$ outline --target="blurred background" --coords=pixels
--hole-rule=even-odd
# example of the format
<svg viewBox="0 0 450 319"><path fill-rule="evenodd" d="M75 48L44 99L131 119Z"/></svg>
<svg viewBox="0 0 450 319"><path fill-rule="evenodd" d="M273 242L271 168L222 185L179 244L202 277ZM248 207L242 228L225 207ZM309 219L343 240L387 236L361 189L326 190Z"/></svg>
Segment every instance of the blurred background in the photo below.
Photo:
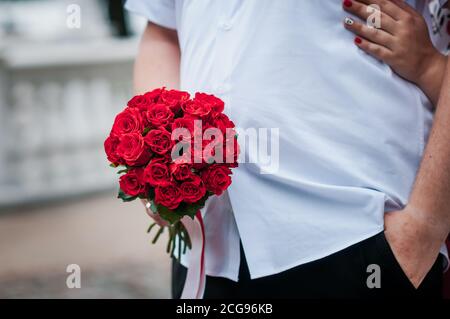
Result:
<svg viewBox="0 0 450 319"><path fill-rule="evenodd" d="M122 0L0 0L0 298L168 298L170 290L169 258L161 245L153 246L146 231L150 221L139 202L123 204L117 197L117 175L108 165L103 150L103 142L108 133L114 117L124 106L132 93L132 65L138 43L138 36L146 21L124 13ZM80 265L81 272L81 288L70 289L66 284L67 267L72 264Z"/></svg>

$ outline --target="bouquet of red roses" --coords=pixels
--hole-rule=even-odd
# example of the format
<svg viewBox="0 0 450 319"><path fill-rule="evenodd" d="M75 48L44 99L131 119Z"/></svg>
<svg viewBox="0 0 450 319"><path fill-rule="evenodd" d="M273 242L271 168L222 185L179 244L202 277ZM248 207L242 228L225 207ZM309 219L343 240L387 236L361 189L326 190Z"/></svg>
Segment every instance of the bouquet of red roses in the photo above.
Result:
<svg viewBox="0 0 450 319"><path fill-rule="evenodd" d="M186 92L159 88L141 95L134 96L128 103L126 108L116 116L111 132L104 144L106 155L112 167L118 167L120 189L118 197L125 201L130 201L140 198L148 201L150 209L168 223L169 239L167 250L173 256L176 237L180 241L178 245L179 249L184 245L184 250L191 245L189 235L180 220L186 216L193 218L204 205L209 196L222 194L231 184L231 169L238 166L237 161L239 149L234 124L224 113L224 102L215 96L197 92L193 98ZM153 242L155 242L164 230L162 226L157 232ZM155 225L153 222L148 231L150 232Z"/></svg>

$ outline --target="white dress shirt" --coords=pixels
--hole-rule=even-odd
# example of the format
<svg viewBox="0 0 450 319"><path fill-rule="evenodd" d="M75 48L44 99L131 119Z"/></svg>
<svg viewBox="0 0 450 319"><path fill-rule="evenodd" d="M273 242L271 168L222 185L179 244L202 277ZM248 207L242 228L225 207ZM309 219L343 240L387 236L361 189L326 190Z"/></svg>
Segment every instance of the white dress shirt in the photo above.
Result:
<svg viewBox="0 0 450 319"><path fill-rule="evenodd" d="M235 171L228 195L212 198L203 212L206 230L206 273L238 280L239 264L239 237L242 241L251 277L257 278L277 273L332 254L383 231L385 211L399 210L406 205L422 155L432 120L431 104L418 87L400 78L385 64L364 53L353 44L354 36L343 27L344 13L341 0L128 0L126 7L159 25L177 30L181 52L181 89L191 92L202 91L218 95L226 102L225 111L240 128L279 128L279 170L270 174L260 174L264 168L261 162L241 164ZM188 258L183 258L182 263L188 267Z"/></svg>

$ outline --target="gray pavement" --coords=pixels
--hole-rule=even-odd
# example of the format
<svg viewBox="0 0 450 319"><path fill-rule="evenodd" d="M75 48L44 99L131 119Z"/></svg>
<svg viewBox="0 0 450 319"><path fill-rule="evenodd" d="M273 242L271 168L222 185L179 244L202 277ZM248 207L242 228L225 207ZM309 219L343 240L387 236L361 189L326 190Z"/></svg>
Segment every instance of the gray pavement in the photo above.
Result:
<svg viewBox="0 0 450 319"><path fill-rule="evenodd" d="M139 202L123 203L115 197L114 191L89 197L68 200L56 203L17 208L1 212L0 217L0 298L168 298L170 294L170 260L164 249L165 237L160 238L160 242L157 246L150 243L151 237L145 232L151 222ZM78 264L81 270L81 288L68 288L66 284L67 275L66 269L69 264Z"/></svg>

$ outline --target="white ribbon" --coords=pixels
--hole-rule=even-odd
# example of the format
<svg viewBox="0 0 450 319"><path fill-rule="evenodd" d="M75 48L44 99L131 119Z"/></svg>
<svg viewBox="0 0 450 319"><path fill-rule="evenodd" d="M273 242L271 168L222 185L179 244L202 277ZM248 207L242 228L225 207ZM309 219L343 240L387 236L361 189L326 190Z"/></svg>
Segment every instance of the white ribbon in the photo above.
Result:
<svg viewBox="0 0 450 319"><path fill-rule="evenodd" d="M186 215L181 221L190 237L191 243L191 247L189 265L181 299L203 299L206 280L205 265L205 235L203 221L200 211L198 211L193 219Z"/></svg>

